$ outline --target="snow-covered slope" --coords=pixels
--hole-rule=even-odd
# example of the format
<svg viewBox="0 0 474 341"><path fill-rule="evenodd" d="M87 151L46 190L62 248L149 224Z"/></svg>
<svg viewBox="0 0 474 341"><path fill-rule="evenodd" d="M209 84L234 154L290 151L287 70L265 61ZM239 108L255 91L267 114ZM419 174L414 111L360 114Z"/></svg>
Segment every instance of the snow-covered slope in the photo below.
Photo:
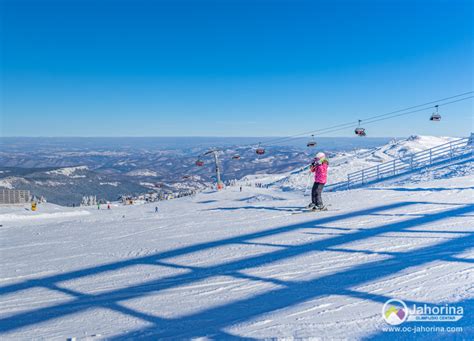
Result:
<svg viewBox="0 0 474 341"><path fill-rule="evenodd" d="M474 237L472 220L473 210L474 180L470 177L459 177L409 185L355 190L325 194L325 202L331 205L328 212L298 214L308 199L296 192L284 192L272 189L229 187L220 193L204 192L192 197L159 203L159 214L154 213L155 204L132 206L114 206L110 209L64 209L64 214L47 219L37 218L46 213L61 213L61 207L40 204L38 212L28 212L22 207L2 209L0 213L1 254L2 260L0 287L0 339L5 340L63 340L67 338L128 340L187 339L199 338L225 340L235 338L261 339L265 338L378 339L409 339L417 337L433 340L443 340L447 338L471 339L474 332L472 323L474 274L472 270ZM464 307L465 315L459 322L425 323L404 322L405 327L462 327L463 331L447 334L439 331L411 333L384 332L390 326L382 320L381 310L385 301L392 298L401 299L409 305L459 305ZM88 212L73 216L68 212Z"/></svg>
<svg viewBox="0 0 474 341"><path fill-rule="evenodd" d="M370 160L373 159L373 160L382 162L389 161L394 158L400 158L402 159L412 154L428 149L447 143L457 139L452 137L425 136L419 135L414 135L404 140L393 140L386 145L375 149L373 153L366 158Z"/></svg>
<svg viewBox="0 0 474 341"><path fill-rule="evenodd" d="M67 220L72 217L84 216L90 214L90 212L85 210L78 210L52 204L41 204L41 211L35 212L22 205L10 205L0 206L0 224L23 221L33 221L47 219L52 219L56 222L60 220Z"/></svg>
<svg viewBox="0 0 474 341"><path fill-rule="evenodd" d="M347 180L347 174L385 162L395 159L403 159L412 154L455 140L457 138L447 137L423 136L416 135L402 140L393 140L381 147L369 150L356 150L352 152L340 152L330 158L330 169L328 179L328 184L332 184ZM284 174L268 175L257 179L247 178L242 179L241 184L251 184L257 181L273 187L280 188L284 190L305 190L312 181L312 177L308 170L302 168Z"/></svg>

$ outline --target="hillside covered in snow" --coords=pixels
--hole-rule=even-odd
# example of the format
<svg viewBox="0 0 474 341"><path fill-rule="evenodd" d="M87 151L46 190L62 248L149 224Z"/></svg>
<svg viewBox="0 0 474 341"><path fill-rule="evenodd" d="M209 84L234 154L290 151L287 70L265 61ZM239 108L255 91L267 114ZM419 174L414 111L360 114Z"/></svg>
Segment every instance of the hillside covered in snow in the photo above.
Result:
<svg viewBox="0 0 474 341"><path fill-rule="evenodd" d="M137 196L152 192L157 195L176 194L183 192L193 191L208 187L215 183L215 166L211 158L205 158L203 167L195 166L196 159L211 148L219 146L219 155L224 181L239 179L246 175L268 173L278 174L290 171L303 165L311 158L314 151L305 147L305 142L268 148L267 155L258 158L251 143L259 140L255 138L93 138L89 139L73 138L35 138L21 139L0 137L0 188L29 190L37 197L43 196L50 202L62 205L79 205L83 196L95 196L100 201L114 201L120 196ZM322 138L318 140L319 147L331 153L347 150L376 147L385 143L390 139L384 138ZM237 154L241 157L237 160L232 157Z"/></svg>
<svg viewBox="0 0 474 341"><path fill-rule="evenodd" d="M366 168L378 165L384 162L395 160L403 160L418 152L425 150L447 143L457 139L452 137L442 137L414 135L406 139L393 139L388 143L379 147L371 149L357 149L353 151L347 151L335 153L329 158L330 170L328 181L328 185L341 182L347 180L347 175L352 172L358 171ZM278 174L265 174L246 176L237 183L245 185L253 185L257 183L270 187L286 190L294 190L305 191L312 182L312 177L305 164L304 166L289 172Z"/></svg>
<svg viewBox="0 0 474 341"><path fill-rule="evenodd" d="M67 208L42 203L36 213L19 206L0 207L0 224L2 264L0 286L0 337L4 340L34 339L63 340L67 338L120 340L153 339L304 339L308 338L377 340L382 339L470 339L473 334L473 280L474 237L472 225L474 185L472 175L400 185L325 193L324 199L329 208L328 212L306 213L302 210L308 199L299 192L273 189L231 186L220 192L206 191L195 196L158 203L158 214L154 204L127 206L113 204L111 208ZM402 300L409 306L452 306L464 308L459 321L431 322L406 321L400 327L437 327L435 331L395 332L381 314L382 306L390 299Z"/></svg>
<svg viewBox="0 0 474 341"><path fill-rule="evenodd" d="M38 155L24 152L25 147L7 146L6 152L0 152L0 160L4 166L0 168L0 188L29 190L38 197L43 196L50 202L68 206L79 205L83 196L95 196L100 202L113 201L122 196L137 196L153 193L160 196L169 194L178 195L182 192L197 191L213 186L215 182L215 166L210 158L204 160L204 166L200 167L195 166L196 157L206 151L208 147L191 146L187 149L162 149L154 150L119 147L109 150L93 150L89 147L53 147L52 142L39 149ZM288 146L270 147L265 155L257 156L253 148L236 145L225 146L219 153L221 172L224 182L246 186L259 185L288 190L304 191L311 182L311 176L304 168L312 159L315 153L322 150L329 156L331 170L328 184L338 183L346 180L349 173L392 160L406 160L415 153L456 139L451 137L413 136L406 139L374 139L348 138L339 140L328 138L319 140L316 148ZM231 158L237 154L241 157L237 160Z"/></svg>

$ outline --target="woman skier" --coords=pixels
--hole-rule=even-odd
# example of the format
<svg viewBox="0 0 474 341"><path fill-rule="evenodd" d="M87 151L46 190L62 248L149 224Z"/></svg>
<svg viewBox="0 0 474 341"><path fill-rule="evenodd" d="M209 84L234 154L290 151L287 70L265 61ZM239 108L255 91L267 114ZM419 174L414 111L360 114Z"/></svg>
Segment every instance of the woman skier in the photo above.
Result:
<svg viewBox="0 0 474 341"><path fill-rule="evenodd" d="M312 203L307 207L314 210L324 210L326 209L322 201L322 194L323 188L327 180L328 160L323 152L318 152L310 167L310 171L314 174L314 183L312 189Z"/></svg>

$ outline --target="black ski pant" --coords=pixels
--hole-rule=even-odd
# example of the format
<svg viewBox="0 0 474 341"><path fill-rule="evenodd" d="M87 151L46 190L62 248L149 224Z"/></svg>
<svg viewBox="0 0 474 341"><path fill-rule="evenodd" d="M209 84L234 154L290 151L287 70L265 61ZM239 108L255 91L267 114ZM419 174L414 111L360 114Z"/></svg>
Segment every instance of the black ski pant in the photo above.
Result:
<svg viewBox="0 0 474 341"><path fill-rule="evenodd" d="M315 182L313 185L312 190L312 203L318 206L323 206L322 197L322 193L324 185L323 183L319 183Z"/></svg>

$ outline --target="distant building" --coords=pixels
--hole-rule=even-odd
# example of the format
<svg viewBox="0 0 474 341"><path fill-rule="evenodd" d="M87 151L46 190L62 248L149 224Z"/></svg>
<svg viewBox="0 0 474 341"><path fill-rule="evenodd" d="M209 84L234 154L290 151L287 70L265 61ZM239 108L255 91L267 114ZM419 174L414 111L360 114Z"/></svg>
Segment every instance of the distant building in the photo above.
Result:
<svg viewBox="0 0 474 341"><path fill-rule="evenodd" d="M4 189L0 189L0 204L21 204L30 202L30 191L26 190L18 190Z"/></svg>

